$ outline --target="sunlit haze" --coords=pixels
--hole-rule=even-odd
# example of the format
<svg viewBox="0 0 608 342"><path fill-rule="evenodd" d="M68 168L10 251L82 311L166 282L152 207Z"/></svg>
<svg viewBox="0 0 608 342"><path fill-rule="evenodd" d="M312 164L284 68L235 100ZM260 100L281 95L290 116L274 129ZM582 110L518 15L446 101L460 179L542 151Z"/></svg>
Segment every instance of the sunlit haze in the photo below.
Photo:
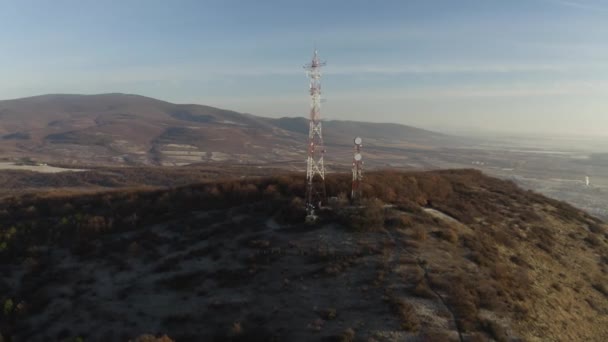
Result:
<svg viewBox="0 0 608 342"><path fill-rule="evenodd" d="M308 108L307 82L302 65L307 63L315 46L327 64L323 80L325 119L394 122L444 131L490 131L594 135L608 135L608 0L419 1L75 1L1 1L0 6L0 76L0 100L52 93L96 93L119 92L138 94L179 103L198 103L270 117L306 116Z"/></svg>

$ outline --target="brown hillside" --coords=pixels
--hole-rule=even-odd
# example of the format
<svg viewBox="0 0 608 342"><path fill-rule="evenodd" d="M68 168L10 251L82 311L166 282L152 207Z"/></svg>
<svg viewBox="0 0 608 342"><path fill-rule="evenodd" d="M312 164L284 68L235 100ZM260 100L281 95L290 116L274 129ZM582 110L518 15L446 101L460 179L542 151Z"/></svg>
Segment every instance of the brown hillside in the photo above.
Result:
<svg viewBox="0 0 608 342"><path fill-rule="evenodd" d="M97 165L178 165L228 161L244 163L254 162L302 160L308 125L303 118L269 119L201 105L175 104L137 95L115 94L95 95L48 95L12 100L0 101L0 151L5 157L16 159L26 156L37 160L62 164ZM406 147L429 148L453 139L440 134L396 124L381 124L340 121L329 121L326 136L329 147L351 145L354 135L365 132L366 142L377 147Z"/></svg>
<svg viewBox="0 0 608 342"><path fill-rule="evenodd" d="M302 224L302 175L285 175L269 178L222 181L158 191L127 191L76 196L22 197L3 199L0 214L0 295L4 309L0 321L0 332L9 341L46 341L81 337L85 340L128 340L147 333L166 335L178 341L312 341L488 341L605 341L608 337L608 230L604 223L568 205L516 187L513 183L492 178L471 170L451 170L420 173L383 171L367 174L363 191L366 198L361 207L351 207L344 198L349 188L349 175L332 174L327 181L328 192L338 197L321 214L322 220L313 226Z"/></svg>

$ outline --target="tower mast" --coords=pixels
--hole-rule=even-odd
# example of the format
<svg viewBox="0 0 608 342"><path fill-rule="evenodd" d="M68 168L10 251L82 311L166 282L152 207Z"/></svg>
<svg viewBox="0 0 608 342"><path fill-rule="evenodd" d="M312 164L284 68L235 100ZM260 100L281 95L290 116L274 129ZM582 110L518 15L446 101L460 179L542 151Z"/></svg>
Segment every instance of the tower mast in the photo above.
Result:
<svg viewBox="0 0 608 342"><path fill-rule="evenodd" d="M354 139L354 151L352 167L352 182L351 199L353 203L357 203L361 198L361 182L363 178L363 164L361 152L362 142L361 136Z"/></svg>
<svg viewBox="0 0 608 342"><path fill-rule="evenodd" d="M319 208L321 204L326 199L324 157L325 149L322 134L322 128L320 108L321 106L321 69L326 63L319 60L317 49L315 49L311 63L304 66L310 80L310 91L311 103L309 125L309 131L307 151L307 177L306 200L307 220L314 220L315 216L314 212L315 208Z"/></svg>

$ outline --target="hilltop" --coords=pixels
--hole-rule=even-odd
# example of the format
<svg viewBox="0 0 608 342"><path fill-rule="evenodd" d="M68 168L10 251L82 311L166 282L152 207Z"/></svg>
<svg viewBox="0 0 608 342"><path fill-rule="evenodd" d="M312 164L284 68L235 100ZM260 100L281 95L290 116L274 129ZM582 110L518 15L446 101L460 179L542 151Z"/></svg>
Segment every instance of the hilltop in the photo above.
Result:
<svg viewBox="0 0 608 342"><path fill-rule="evenodd" d="M0 152L6 157L17 159L25 156L41 161L67 165L180 165L215 162L252 163L301 160L307 135L308 123L304 118L291 118L271 119L207 106L190 104L175 104L142 96L123 94L78 95L56 94L0 101ZM368 144L379 154L395 153L394 149L414 148L427 149L456 139L441 134L398 124L385 124L343 121L327 121L325 140L329 148L335 148L333 158L341 158L349 154L353 138L357 135L364 135Z"/></svg>
<svg viewBox="0 0 608 342"><path fill-rule="evenodd" d="M0 323L0 332L11 341L65 340L81 336L86 341L127 340L144 333L170 336L177 341L460 341L486 341L490 338L499 341L605 341L608 337L608 230L606 224L569 205L517 187L512 182L495 179L473 170L449 170L426 172L368 172L363 191L366 198L361 207L353 207L344 199L351 182L348 174L331 174L327 181L328 192L337 196L322 213L322 220L313 226L303 224L302 199L304 184L301 175L286 174L262 178L212 181L165 190L117 191L83 195L33 195L2 199L0 214L0 294L4 310Z"/></svg>

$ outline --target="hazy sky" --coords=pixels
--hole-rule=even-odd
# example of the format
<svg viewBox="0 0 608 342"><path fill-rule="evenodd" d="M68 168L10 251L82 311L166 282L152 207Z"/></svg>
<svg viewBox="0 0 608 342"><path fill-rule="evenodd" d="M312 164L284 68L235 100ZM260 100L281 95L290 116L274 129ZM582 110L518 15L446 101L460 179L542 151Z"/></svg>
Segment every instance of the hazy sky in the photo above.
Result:
<svg viewBox="0 0 608 342"><path fill-rule="evenodd" d="M93 0L54 1L0 0L0 100L49 93L89 93L122 92L140 94L179 103L199 103L266 116L307 116L307 80L301 66L309 60L314 44L328 63L323 80L325 118L396 122L430 128L467 130L484 129L501 131L579 133L608 135L608 0L515 0L281 1L267 1Z"/></svg>

